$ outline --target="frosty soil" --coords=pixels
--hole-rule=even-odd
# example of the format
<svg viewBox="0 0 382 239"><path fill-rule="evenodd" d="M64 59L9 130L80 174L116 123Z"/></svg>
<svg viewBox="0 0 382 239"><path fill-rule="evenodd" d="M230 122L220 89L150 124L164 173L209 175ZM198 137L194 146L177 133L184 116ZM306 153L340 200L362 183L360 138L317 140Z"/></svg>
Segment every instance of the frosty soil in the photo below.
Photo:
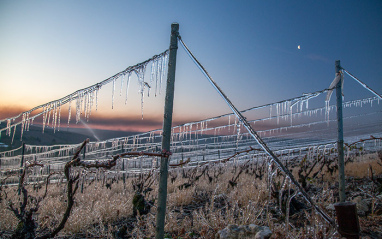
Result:
<svg viewBox="0 0 382 239"><path fill-rule="evenodd" d="M293 186L287 183L283 175L279 173L275 174L270 185L267 165L253 161L234 164L229 162L225 163L210 164L190 169L178 168L171 170L169 176L167 218L165 230L168 236L174 238L214 238L218 231L229 225L247 225L252 224L268 226L273 233L272 238L322 238L339 237L329 227L300 196L290 197L294 192ZM155 233L155 198L157 194L156 181L158 176L155 172L151 174L143 174L138 177L126 179L124 184L121 177L109 176L106 169L101 170L93 180L81 181L79 187L82 191L75 193L75 202L69 219L59 237L73 238L90 237L99 237L140 238L153 237ZM382 152L358 156L354 154L348 161L346 166L347 182L347 199L357 203L362 235L371 238L380 238L382 211L381 183L382 171ZM318 164L310 163L303 158L292 165L287 165L304 186L309 195L331 216L335 217L332 205L338 201L338 186L333 182L337 179L334 163L325 162L323 167ZM37 235L41 234L54 228L60 220L66 205L65 188L65 181L48 186L48 193L34 217L38 228ZM18 202L16 188L2 186L1 229L3 237L8 237L16 229L17 219L9 209L9 201ZM43 195L45 184L25 186L31 195ZM83 169L76 169L73 173L83 173Z"/></svg>

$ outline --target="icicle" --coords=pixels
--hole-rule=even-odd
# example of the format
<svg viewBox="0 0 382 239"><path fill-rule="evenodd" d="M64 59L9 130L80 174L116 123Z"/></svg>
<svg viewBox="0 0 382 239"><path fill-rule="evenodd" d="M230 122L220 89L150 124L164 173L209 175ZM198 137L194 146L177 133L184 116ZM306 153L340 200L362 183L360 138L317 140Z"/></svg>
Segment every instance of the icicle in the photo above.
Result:
<svg viewBox="0 0 382 239"><path fill-rule="evenodd" d="M88 94L87 92L84 96L84 99L82 103L83 103L83 110L85 119L87 119L88 103L87 105L88 99Z"/></svg>
<svg viewBox="0 0 382 239"><path fill-rule="evenodd" d="M30 124L31 120L30 117L30 113L27 113L27 124L25 130L28 131L29 131Z"/></svg>
<svg viewBox="0 0 382 239"><path fill-rule="evenodd" d="M157 74L159 74L159 82L160 80L159 85L159 94L161 94L162 79L162 75L163 65L164 63L163 62L164 60L162 56L160 59L160 65L158 66L158 70Z"/></svg>
<svg viewBox="0 0 382 239"><path fill-rule="evenodd" d="M231 121L230 123L231 119L231 117L230 119L231 115L229 115L228 118L228 128L229 132L230 130Z"/></svg>
<svg viewBox="0 0 382 239"><path fill-rule="evenodd" d="M96 111L98 111L98 94L99 88L97 88L95 92L96 96Z"/></svg>
<svg viewBox="0 0 382 239"><path fill-rule="evenodd" d="M193 124L190 124L189 131L189 140L192 140L192 132Z"/></svg>
<svg viewBox="0 0 382 239"><path fill-rule="evenodd" d="M272 116L272 105L270 105L269 112L269 117L271 120Z"/></svg>
<svg viewBox="0 0 382 239"><path fill-rule="evenodd" d="M153 62L153 68L155 68L151 71L153 71L152 74L154 80L155 78L155 97L157 96L158 84L158 59L155 59Z"/></svg>
<svg viewBox="0 0 382 239"><path fill-rule="evenodd" d="M58 131L60 131L60 125L61 111L61 106L62 102L60 100L59 102L58 117Z"/></svg>
<svg viewBox="0 0 382 239"><path fill-rule="evenodd" d="M86 107L85 114L85 118L87 122L89 118L90 103L90 100L91 96L89 91L88 91L85 98L85 103L84 101L85 106L83 107Z"/></svg>
<svg viewBox="0 0 382 239"><path fill-rule="evenodd" d="M123 74L121 78L121 83L120 92L120 96L122 96L122 91L124 80L125 74Z"/></svg>
<svg viewBox="0 0 382 239"><path fill-rule="evenodd" d="M11 119L7 119L7 124L6 135L10 136L11 124Z"/></svg>
<svg viewBox="0 0 382 239"><path fill-rule="evenodd" d="M56 115L58 115L57 102L55 102L54 105L54 133L55 133L57 125L57 120L58 116Z"/></svg>
<svg viewBox="0 0 382 239"><path fill-rule="evenodd" d="M152 86L154 75L154 66L155 62L154 64L155 61L152 61L151 67L150 78L150 86ZM152 87L149 87L148 92L148 98L150 93L151 88Z"/></svg>
<svg viewBox="0 0 382 239"><path fill-rule="evenodd" d="M93 102L93 96L94 92L93 91L89 91L91 92L88 92L88 96L87 109L88 113L87 111L87 120L88 122L91 114L91 110Z"/></svg>
<svg viewBox="0 0 382 239"><path fill-rule="evenodd" d="M126 89L125 105L126 104L127 104L128 93L130 80L131 76L131 72L128 73L127 83L125 84L127 84Z"/></svg>
<svg viewBox="0 0 382 239"><path fill-rule="evenodd" d="M81 93L79 103L79 112L77 124L81 119L80 118L82 114L83 107L83 103L85 94L84 91L81 91Z"/></svg>
<svg viewBox="0 0 382 239"><path fill-rule="evenodd" d="M71 110L72 96L70 96L70 98L68 108L68 122L67 127L69 127L71 116Z"/></svg>
<svg viewBox="0 0 382 239"><path fill-rule="evenodd" d="M325 116L327 123L328 127L329 125L329 119L330 107L330 103L329 101L325 101Z"/></svg>
<svg viewBox="0 0 382 239"><path fill-rule="evenodd" d="M162 73L162 77L165 78L166 68L168 59L168 55L167 54L161 57L163 57L163 64Z"/></svg>
<svg viewBox="0 0 382 239"><path fill-rule="evenodd" d="M13 144L14 140L15 132L16 134L16 130L17 124L16 126L15 124L14 129L12 137L11 144Z"/></svg>
<svg viewBox="0 0 382 239"><path fill-rule="evenodd" d="M23 113L22 118L21 134L20 142L21 140L22 142L23 134L26 122L26 113Z"/></svg>
<svg viewBox="0 0 382 239"><path fill-rule="evenodd" d="M49 127L51 112L51 105L49 105L47 109L48 110L47 115L48 113L48 117L46 126Z"/></svg>
<svg viewBox="0 0 382 239"><path fill-rule="evenodd" d="M143 113L144 97L144 90L146 81L145 83L144 80L144 72L145 68L143 66L136 71L136 73L138 77L138 82L140 87L139 92L141 95L141 109L142 121L143 119Z"/></svg>
<svg viewBox="0 0 382 239"><path fill-rule="evenodd" d="M236 145L236 149L238 149L239 142L240 138L241 122L239 121L237 126L237 130Z"/></svg>
<svg viewBox="0 0 382 239"><path fill-rule="evenodd" d="M115 83L116 79L113 79L112 95L112 108L113 110L114 101L114 97L115 87Z"/></svg>
<svg viewBox="0 0 382 239"><path fill-rule="evenodd" d="M92 108L94 101L94 89L92 89L90 96L89 109L87 121L89 120L91 113Z"/></svg>
<svg viewBox="0 0 382 239"><path fill-rule="evenodd" d="M80 120L81 108L82 103L81 105L82 91L80 91L77 96L76 103L76 122L77 124Z"/></svg>
<svg viewBox="0 0 382 239"><path fill-rule="evenodd" d="M282 111L283 119L285 119L286 106L286 102L283 102L282 105Z"/></svg>
<svg viewBox="0 0 382 239"><path fill-rule="evenodd" d="M233 128L233 134L236 130L237 132L237 117L235 117L235 120Z"/></svg>
<svg viewBox="0 0 382 239"><path fill-rule="evenodd" d="M46 108L44 105L43 110L43 125L42 132L44 133L45 126L46 124L46 117L47 119L46 112Z"/></svg>

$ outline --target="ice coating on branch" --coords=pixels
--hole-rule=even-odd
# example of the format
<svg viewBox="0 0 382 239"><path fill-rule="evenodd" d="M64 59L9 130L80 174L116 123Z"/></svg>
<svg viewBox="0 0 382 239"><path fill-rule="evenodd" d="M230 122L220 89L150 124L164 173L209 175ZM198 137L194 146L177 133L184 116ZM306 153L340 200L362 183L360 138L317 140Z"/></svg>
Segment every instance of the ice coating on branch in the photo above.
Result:
<svg viewBox="0 0 382 239"><path fill-rule="evenodd" d="M290 195L291 187L290 185L288 191L288 196L286 208L286 221L287 231L289 231L289 224L290 208L290 204L293 198L299 194L300 192L297 190L294 191L292 195Z"/></svg>

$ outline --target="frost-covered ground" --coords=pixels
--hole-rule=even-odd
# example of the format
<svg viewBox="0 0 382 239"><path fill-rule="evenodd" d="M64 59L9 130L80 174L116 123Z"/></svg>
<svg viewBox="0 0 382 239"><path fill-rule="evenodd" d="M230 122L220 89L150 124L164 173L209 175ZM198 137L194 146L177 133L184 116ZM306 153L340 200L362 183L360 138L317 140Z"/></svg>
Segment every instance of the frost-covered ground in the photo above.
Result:
<svg viewBox="0 0 382 239"><path fill-rule="evenodd" d="M169 179L167 211L165 231L168 238L214 238L216 233L230 224L239 225L254 224L268 226L273 233L271 238L338 238L339 236L331 226L299 195L291 199L296 188L285 181L282 172L277 172L269 181L268 172L268 165L251 162L240 164L211 164L189 169L178 168L170 171ZM59 234L59 238L153 238L155 234L155 224L157 185L157 174L150 176L145 175L141 178L129 178L125 180L109 177L101 177L93 181L89 180L79 184L79 188L75 196L75 203L65 227ZM357 203L362 238L382 238L382 160L381 155L374 153L351 158L346 167L346 196L348 201L353 201ZM338 202L338 192L337 173L335 169L330 174L332 164L325 163L323 167L300 161L288 167L304 186L307 193L325 213L334 219L333 203ZM37 227L37 235L54 228L60 221L66 206L65 184L49 184L48 195L43 201L34 217ZM8 238L19 224L16 218L8 208L11 200L18 206L16 187L3 188L0 215L1 237ZM26 186L31 195L42 195L44 191L44 184L42 188ZM142 204L137 204L139 193ZM312 173L307 174L312 168ZM106 170L103 175L108 175Z"/></svg>

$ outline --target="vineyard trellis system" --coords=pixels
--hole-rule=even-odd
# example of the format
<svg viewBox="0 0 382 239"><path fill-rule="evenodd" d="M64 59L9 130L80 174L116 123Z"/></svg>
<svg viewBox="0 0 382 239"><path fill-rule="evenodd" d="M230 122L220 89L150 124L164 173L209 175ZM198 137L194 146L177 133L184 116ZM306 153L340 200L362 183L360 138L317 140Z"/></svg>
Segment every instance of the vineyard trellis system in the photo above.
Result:
<svg viewBox="0 0 382 239"><path fill-rule="evenodd" d="M381 96L342 67L337 70L335 79L329 88L278 102L254 107L239 111L212 79L205 69L187 47L176 31L175 36L190 56L234 112L198 121L192 122L172 127L170 119L169 150L163 147L164 130L160 129L130 136L95 142L88 142L83 151L82 166L91 165L88 174L84 173L82 180L98 177L106 167L108 171L107 177L123 178L140 175L154 171L158 172L161 165L175 173L179 173L179 168L200 170L207 165L218 164L246 165L247 161L265 163L270 188L274 176L280 173L285 175L284 183L289 182L288 188L295 187L295 193L289 196L288 201L301 194L318 213L335 229L334 220L321 210L307 194L285 165L296 163L306 160L311 161L321 157L335 158L339 152L337 136L336 119L331 112L336 112L339 106L330 104L330 95L335 88L343 83L343 71L375 95L371 97L341 102L343 109L345 153L347 159L353 154L358 154L361 148L364 154L377 152L382 149L380 116L382 112L380 104ZM36 107L11 118L0 120L0 123L6 122L6 127L2 127L0 131L13 138L17 127L21 126L21 137L37 117L43 116L43 132L46 127L51 127L54 131L60 129L61 106L69 104L68 126L71 119L71 102L76 100L76 124L80 121L81 113L86 118L90 117L93 106L98 104L98 92L103 85L112 83L112 106L114 102L115 87L119 79L121 85L126 84L126 102L132 73L136 74L140 86L141 106L143 108L144 91L147 90L148 96L153 85L155 93L160 90L165 73L167 64L171 61L171 48L143 62L128 68L101 82L75 92L62 98ZM0 153L0 172L2 184L20 184L18 172L33 164L41 167L30 167L25 183L39 183L49 176L51 181L63 181L65 167L81 144L44 146L23 144L20 148ZM150 80L145 82L146 66L151 63ZM173 72L166 77L175 77L175 68L171 69L171 62L168 70ZM163 230L157 234L163 238ZM359 110L351 112L352 107ZM236 183L234 177L231 182ZM321 102L326 102L322 107ZM364 119L375 119L370 121Z"/></svg>

